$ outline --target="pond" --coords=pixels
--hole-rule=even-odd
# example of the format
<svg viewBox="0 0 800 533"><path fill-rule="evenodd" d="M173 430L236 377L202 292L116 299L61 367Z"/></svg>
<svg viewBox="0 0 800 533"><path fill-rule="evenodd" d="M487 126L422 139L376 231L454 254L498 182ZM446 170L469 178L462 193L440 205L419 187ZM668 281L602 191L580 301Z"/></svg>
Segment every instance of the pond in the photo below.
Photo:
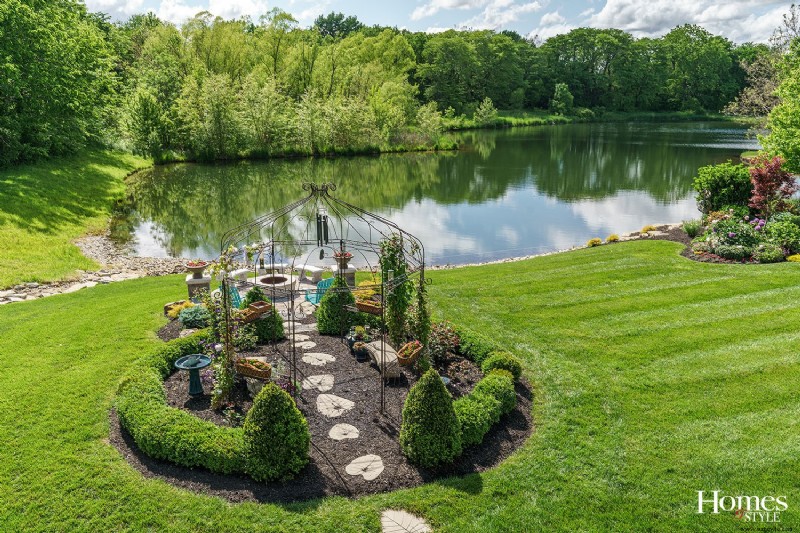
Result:
<svg viewBox="0 0 800 533"><path fill-rule="evenodd" d="M127 241L137 256L211 258L218 256L221 236L227 230L304 196L303 181L335 182L339 198L389 218L422 240L428 264L464 264L559 250L585 243L590 238L637 230L647 224L671 223L698 217L691 180L700 166L738 158L742 151L758 149L758 142L748 136L747 126L728 122L698 122L690 123L632 123L580 124L457 133L463 144L458 152L392 154L368 157L325 158L203 165L179 164L157 167L137 174L130 182L132 209L115 221L114 234L119 241Z"/></svg>

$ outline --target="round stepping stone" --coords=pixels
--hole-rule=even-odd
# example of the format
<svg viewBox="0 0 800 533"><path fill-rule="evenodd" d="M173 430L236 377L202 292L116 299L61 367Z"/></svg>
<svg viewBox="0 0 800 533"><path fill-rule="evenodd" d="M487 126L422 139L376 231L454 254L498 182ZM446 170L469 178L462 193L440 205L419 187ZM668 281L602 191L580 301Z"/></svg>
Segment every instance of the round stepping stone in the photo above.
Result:
<svg viewBox="0 0 800 533"><path fill-rule="evenodd" d="M311 338L307 335L303 334L295 334L292 339L296 342L308 341Z"/></svg>
<svg viewBox="0 0 800 533"><path fill-rule="evenodd" d="M324 366L326 363L333 362L336 360L334 356L324 353L317 353L311 352L306 354L302 357L302 361L313 366Z"/></svg>
<svg viewBox="0 0 800 533"><path fill-rule="evenodd" d="M306 340L305 341L297 342L294 343L295 347L298 348L305 350L311 349L315 347L316 347L316 343L312 341Z"/></svg>
<svg viewBox="0 0 800 533"><path fill-rule="evenodd" d="M350 400L331 394L320 394L317 398L316 403L317 409L323 414L329 417L336 417L340 416L353 408L355 404Z"/></svg>
<svg viewBox="0 0 800 533"><path fill-rule="evenodd" d="M381 519L382 533L429 533L431 530L430 526L422 519L405 511L399 510L392 510L386 509L381 515Z"/></svg>
<svg viewBox="0 0 800 533"><path fill-rule="evenodd" d="M349 424L344 424L343 423L334 425L329 432L329 438L336 440L355 439L359 437L359 431L356 427Z"/></svg>
<svg viewBox="0 0 800 533"><path fill-rule="evenodd" d="M321 375L313 375L306 378L302 381L302 388L305 390L309 390L314 389L320 392L326 392L332 389L334 382L334 376L330 374L325 374Z"/></svg>
<svg viewBox="0 0 800 533"><path fill-rule="evenodd" d="M361 475L365 480L370 481L378 477L384 471L384 466L380 456L369 454L353 460L351 463L346 466L345 470L349 475L356 476Z"/></svg>

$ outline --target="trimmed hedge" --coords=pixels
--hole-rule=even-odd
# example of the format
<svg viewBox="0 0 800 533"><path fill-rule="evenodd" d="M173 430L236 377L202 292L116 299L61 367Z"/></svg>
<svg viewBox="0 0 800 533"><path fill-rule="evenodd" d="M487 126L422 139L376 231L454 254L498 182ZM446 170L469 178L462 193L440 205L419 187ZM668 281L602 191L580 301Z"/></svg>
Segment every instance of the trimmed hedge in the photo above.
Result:
<svg viewBox="0 0 800 533"><path fill-rule="evenodd" d="M168 342L157 350L141 359L142 366L136 367L121 383L118 389L115 405L121 424L131 435L139 448L149 456L189 467L202 467L217 473L249 473L258 471L261 466L258 458L248 457L247 451L253 444L253 433L248 441L242 428L226 428L198 418L184 411L167 406L163 381L172 371L176 360L181 356L202 352L202 343L211 340L208 330L190 336ZM297 462L286 462L287 470L293 471ZM298 452L308 458L308 446Z"/></svg>
<svg viewBox="0 0 800 533"><path fill-rule="evenodd" d="M188 337L171 341L144 359L145 368L138 368L120 383L117 395L116 408L121 423L130 433L139 448L149 456L189 467L203 467L214 472L229 473L245 471L243 431L238 428L224 428L167 405L162 381L171 371L175 360L181 356L201 352L200 342L208 339L208 332L200 332Z"/></svg>
<svg viewBox="0 0 800 533"><path fill-rule="evenodd" d="M461 427L461 435L463 447L480 443L493 424L499 421L501 415L500 402L491 396L483 394L476 395L471 394L454 401L453 406Z"/></svg>
<svg viewBox="0 0 800 533"><path fill-rule="evenodd" d="M499 401L501 406L501 413L506 414L513 410L516 406L517 399L512 376L510 372L501 369L497 369L492 371L479 382L474 387L472 394L476 395L483 394L489 395Z"/></svg>
<svg viewBox="0 0 800 533"><path fill-rule="evenodd" d="M480 366L487 357L492 353L501 349L495 343L482 335L457 325L455 328L460 340L458 351L461 355L473 361Z"/></svg>
<svg viewBox="0 0 800 533"><path fill-rule="evenodd" d="M501 369L509 371L512 375L515 381L520 378L522 371L522 366L519 360L510 353L506 351L500 352L492 352L488 358L483 361L481 368L484 374L488 374L495 369Z"/></svg>
<svg viewBox="0 0 800 533"><path fill-rule="evenodd" d="M345 291L340 289L347 288L347 283L343 277L337 275L334 280L329 290L327 290L321 299L316 314L318 331L322 334L338 335L347 331L351 324L352 317L350 312L344 309L345 305L355 305L355 299L353 295L349 290Z"/></svg>

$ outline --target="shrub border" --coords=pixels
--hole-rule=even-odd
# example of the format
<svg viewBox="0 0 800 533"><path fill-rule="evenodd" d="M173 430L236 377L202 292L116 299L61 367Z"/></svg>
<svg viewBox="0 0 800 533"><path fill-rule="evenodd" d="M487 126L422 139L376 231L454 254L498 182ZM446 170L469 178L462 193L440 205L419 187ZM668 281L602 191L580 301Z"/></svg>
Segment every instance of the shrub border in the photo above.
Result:
<svg viewBox="0 0 800 533"><path fill-rule="evenodd" d="M141 358L140 364L122 380L118 388L115 404L120 423L131 435L139 448L150 457L169 461L187 467L202 467L216 473L247 473L243 434L242 428L224 428L167 405L162 381L171 373L175 361L181 356L202 351L201 342L210 339L208 331L202 331L186 337L169 341L154 352Z"/></svg>

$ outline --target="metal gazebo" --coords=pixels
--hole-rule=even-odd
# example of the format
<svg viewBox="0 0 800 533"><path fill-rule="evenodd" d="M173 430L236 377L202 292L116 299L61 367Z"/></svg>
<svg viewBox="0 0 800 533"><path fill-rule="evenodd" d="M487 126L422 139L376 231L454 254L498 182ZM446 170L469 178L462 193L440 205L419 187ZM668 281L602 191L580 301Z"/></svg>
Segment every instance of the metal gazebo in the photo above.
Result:
<svg viewBox="0 0 800 533"><path fill-rule="evenodd" d="M227 231L221 239L221 289L225 322L224 346L229 365L235 360L232 334L231 289L261 287L272 301L287 300L286 311L281 313L287 326L286 334L293 342L297 329L298 302L316 294L319 290L316 285L302 284L296 272L320 271L323 267L320 263L338 253L352 253L353 268L345 268L342 263L328 266L334 274L348 280L347 286L327 289L332 292L354 290L355 270L368 270L375 274L380 267L381 243L392 238L400 241L405 264L404 272L380 271L380 281L373 280L373 284L359 284L358 290L369 289L380 291L385 303L387 295L417 279L420 284L425 284L424 248L420 240L388 219L367 211L332 195L336 188L334 183L304 183L302 187L309 194L297 201ZM282 355L290 362L292 381L297 382L297 347L290 341L288 353ZM384 329L386 305L381 307L381 360L385 362L386 342ZM386 375L384 365L380 364L381 412L384 408ZM243 262L248 268L237 270L238 276L234 277L234 269ZM279 279L287 279L283 284L275 283ZM273 276L259 277L269 273Z"/></svg>

